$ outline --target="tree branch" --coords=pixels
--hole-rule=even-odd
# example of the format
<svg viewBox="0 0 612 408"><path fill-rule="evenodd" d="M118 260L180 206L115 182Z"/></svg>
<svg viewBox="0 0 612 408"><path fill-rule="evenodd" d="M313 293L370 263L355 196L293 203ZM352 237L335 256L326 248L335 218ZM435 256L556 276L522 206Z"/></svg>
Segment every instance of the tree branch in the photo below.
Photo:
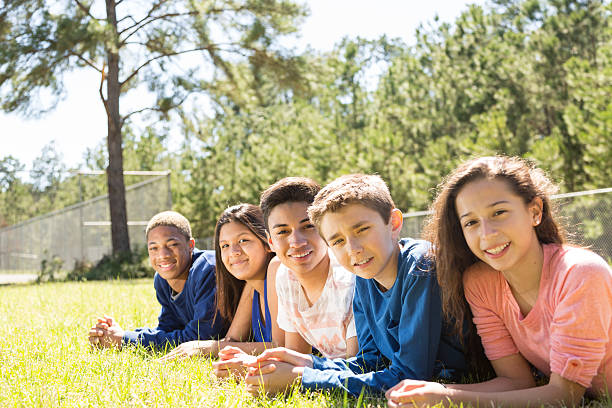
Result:
<svg viewBox="0 0 612 408"><path fill-rule="evenodd" d="M149 24L159 20L175 17L187 16L197 14L196 12L189 12L185 13L169 13L157 16L153 18L149 17L150 19L146 21L141 20L137 23L120 31L119 36L129 30L134 29L134 31L130 32L122 41L121 43L124 44L126 40L143 28Z"/></svg>
<svg viewBox="0 0 612 408"><path fill-rule="evenodd" d="M125 80L120 82L120 88L126 83L130 81L133 77L137 75L140 70L151 63L159 59L169 57L175 56L197 51L209 50L211 46L209 45L207 46L194 48L192 49L184 50L171 53L162 54L155 57L151 58L143 63L130 74Z"/></svg>
<svg viewBox="0 0 612 408"><path fill-rule="evenodd" d="M195 15L199 13L196 11L181 13L168 13L161 15L153 17L152 13L155 9L159 8L162 2L160 2L152 7L148 14L142 19L131 26L127 27L119 32L119 35L131 30L134 29L131 33L130 32L122 42L123 45L127 39L134 34L147 25L153 22L161 19L165 19L171 17L177 17ZM229 11L236 12L247 10L249 9L245 6L242 6L234 8L214 8L207 10L208 14L218 14Z"/></svg>
<svg viewBox="0 0 612 408"><path fill-rule="evenodd" d="M156 3L153 4L151 8L148 12L146 16L141 19L142 20L136 21L134 18L134 24L131 26L127 27L119 32L119 34L121 34L126 31L130 30L150 18L155 11L160 8L162 4L166 2L168 0L161 0Z"/></svg>
<svg viewBox="0 0 612 408"><path fill-rule="evenodd" d="M171 109L173 109L181 105L187 98L192 92L188 92L184 97L180 99L180 101L176 103L171 105L168 110L163 110L157 107L148 107L133 111L122 117L121 122L122 127L123 125L127 119L133 115L141 113L148 111L159 112L166 112Z"/></svg>
<svg viewBox="0 0 612 408"><path fill-rule="evenodd" d="M102 74L104 74L103 69L102 70L95 66L93 62L87 59L81 55L77 53L70 51L69 50L69 55L75 56L76 57L87 65L94 69L98 72Z"/></svg>
<svg viewBox="0 0 612 408"><path fill-rule="evenodd" d="M136 21L133 17L132 15L128 15L122 18L117 21L118 24L124 21L124 20L131 19L135 24L136 22Z"/></svg>
<svg viewBox="0 0 612 408"><path fill-rule="evenodd" d="M105 109L107 115L107 119L109 116L109 110L107 105L107 101L103 93L103 85L106 79L105 68L105 63L102 68L101 75L101 80L100 82L99 93Z"/></svg>
<svg viewBox="0 0 612 408"><path fill-rule="evenodd" d="M74 0L78 7L90 17L95 20L102 20L100 19L95 17L91 14L90 9L91 5L90 7L86 7L82 2L78 0Z"/></svg>

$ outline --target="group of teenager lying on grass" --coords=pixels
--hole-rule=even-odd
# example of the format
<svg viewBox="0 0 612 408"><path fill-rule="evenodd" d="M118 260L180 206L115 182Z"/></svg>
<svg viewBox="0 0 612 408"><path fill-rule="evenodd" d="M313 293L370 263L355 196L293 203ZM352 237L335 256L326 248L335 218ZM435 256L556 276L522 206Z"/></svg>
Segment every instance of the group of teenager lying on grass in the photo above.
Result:
<svg viewBox="0 0 612 408"><path fill-rule="evenodd" d="M352 394L385 393L390 407L464 402L482 406L501 403L508 406L579 404L583 396L600 397L612 389L612 269L594 252L567 243L565 233L555 218L550 198L555 187L541 170L517 157L496 156L468 160L440 183L422 239L400 238L402 219L383 180L376 175L343 175L322 189L311 179L293 177L281 179L262 193L259 206L242 204L226 208L215 225L214 252L196 250L187 219L172 211L153 216L146 230L150 261L156 272L154 286L162 307L158 327L124 331L110 316L103 316L89 332L89 342L98 347L138 344L159 348L176 345L163 359L200 355L219 356L213 364L216 376L238 375L251 393L283 391L297 380L306 389L343 389ZM493 368L490 380L475 384L472 379ZM537 375L545 379L536 384Z"/></svg>

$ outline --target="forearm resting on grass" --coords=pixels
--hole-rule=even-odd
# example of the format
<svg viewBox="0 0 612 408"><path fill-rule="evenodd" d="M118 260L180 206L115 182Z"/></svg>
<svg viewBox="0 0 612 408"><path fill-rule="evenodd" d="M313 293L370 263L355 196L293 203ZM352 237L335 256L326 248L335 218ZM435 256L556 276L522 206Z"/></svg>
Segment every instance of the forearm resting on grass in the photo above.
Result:
<svg viewBox="0 0 612 408"><path fill-rule="evenodd" d="M442 385L437 383L412 380L404 380L387 391L386 395L389 401L389 407L398 407L416 405L436 404L449 399L456 403L470 403L475 406L485 406L501 404L505 406L538 406L542 404L564 406L578 405L586 389L578 384L553 373L548 384L536 387L527 362L518 353L492 362L498 377L487 382L472 384L454 384Z"/></svg>

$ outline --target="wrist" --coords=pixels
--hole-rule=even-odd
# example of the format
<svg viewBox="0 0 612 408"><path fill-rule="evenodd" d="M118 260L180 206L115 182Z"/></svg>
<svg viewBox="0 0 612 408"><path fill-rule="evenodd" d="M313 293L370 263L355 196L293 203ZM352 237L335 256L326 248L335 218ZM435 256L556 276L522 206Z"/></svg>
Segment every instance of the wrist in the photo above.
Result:
<svg viewBox="0 0 612 408"><path fill-rule="evenodd" d="M453 396L452 395L453 390L446 385L447 384L439 383L440 386L441 384L440 395L440 396L449 397Z"/></svg>
<svg viewBox="0 0 612 408"><path fill-rule="evenodd" d="M123 344L124 332L118 332L120 333L116 333L111 337L113 342L116 346L120 348L122 345Z"/></svg>
<svg viewBox="0 0 612 408"><path fill-rule="evenodd" d="M218 355L219 351L224 347L224 343L220 340L217 341L213 340L211 341L201 341L200 353L203 354L207 354ZM208 344L205 343L210 343Z"/></svg>
<svg viewBox="0 0 612 408"><path fill-rule="evenodd" d="M305 366L312 369L314 366L314 362L313 357L312 355L308 355L307 362Z"/></svg>

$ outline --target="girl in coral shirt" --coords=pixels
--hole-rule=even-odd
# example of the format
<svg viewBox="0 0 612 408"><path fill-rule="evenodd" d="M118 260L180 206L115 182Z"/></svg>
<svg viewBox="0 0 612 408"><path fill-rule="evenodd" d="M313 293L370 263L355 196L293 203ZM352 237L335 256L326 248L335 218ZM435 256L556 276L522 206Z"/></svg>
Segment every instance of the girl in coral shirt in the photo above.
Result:
<svg viewBox="0 0 612 408"><path fill-rule="evenodd" d="M471 160L458 167L440 186L428 227L428 237L435 245L437 268L446 316L460 322L471 313L485 352L497 376L489 381L473 384L446 384L409 380L402 381L387 392L390 407L434 404L448 400L483 406L502 404L506 406L577 405L585 393L595 396L607 395L612 389L612 270L602 258L590 251L566 244L565 234L554 218L549 197L555 188L542 171L519 158L497 156ZM549 377L547 385L536 386L529 363Z"/></svg>

